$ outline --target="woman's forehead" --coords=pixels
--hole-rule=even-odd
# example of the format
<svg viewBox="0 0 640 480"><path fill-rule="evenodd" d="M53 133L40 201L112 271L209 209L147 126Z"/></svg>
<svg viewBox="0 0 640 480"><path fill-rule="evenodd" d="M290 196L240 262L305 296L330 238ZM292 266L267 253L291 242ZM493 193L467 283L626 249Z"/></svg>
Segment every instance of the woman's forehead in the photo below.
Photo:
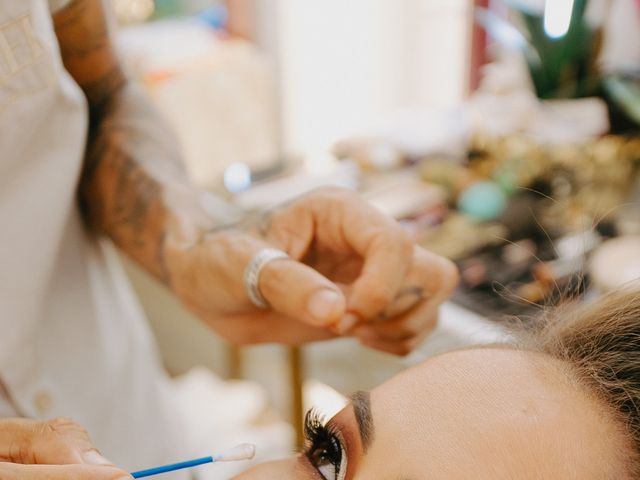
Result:
<svg viewBox="0 0 640 480"><path fill-rule="evenodd" d="M479 479L478 471L510 471L514 474L543 466L538 465L543 458L544 467L556 471L566 459L584 457L586 464L590 461L584 453L573 452L575 445L582 444L586 451L602 455L600 440L603 424L595 410L593 402L567 380L566 372L558 362L536 354L501 348L489 348L452 352L430 360L409 370L372 392L371 406L376 432L376 440L370 450L371 462L363 462L363 469L378 463L377 457L396 459L398 466L389 461L375 468L389 469L389 474L401 466L409 478L411 473L431 471L435 475L446 471L452 476L432 477L422 475L418 478L451 478L464 472Z"/></svg>

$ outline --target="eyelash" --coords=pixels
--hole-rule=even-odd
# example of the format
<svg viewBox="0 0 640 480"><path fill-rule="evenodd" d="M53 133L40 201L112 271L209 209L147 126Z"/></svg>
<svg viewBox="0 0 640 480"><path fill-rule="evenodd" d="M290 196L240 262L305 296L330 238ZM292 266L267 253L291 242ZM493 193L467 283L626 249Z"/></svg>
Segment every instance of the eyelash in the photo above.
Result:
<svg viewBox="0 0 640 480"><path fill-rule="evenodd" d="M305 416L304 429L305 443L304 454L306 458L317 471L320 477L326 478L320 471L313 455L317 453L322 449L326 454L326 458L333 466L337 472L341 472L345 469L347 460L343 443L341 440L341 435L337 429L330 425L326 425L323 417L316 409L310 409Z"/></svg>

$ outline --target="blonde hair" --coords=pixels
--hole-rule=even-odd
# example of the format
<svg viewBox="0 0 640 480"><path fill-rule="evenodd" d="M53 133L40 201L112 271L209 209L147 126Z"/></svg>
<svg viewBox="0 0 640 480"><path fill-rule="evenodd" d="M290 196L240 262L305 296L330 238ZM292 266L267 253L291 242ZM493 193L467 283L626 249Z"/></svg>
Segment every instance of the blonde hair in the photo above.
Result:
<svg viewBox="0 0 640 480"><path fill-rule="evenodd" d="M559 307L546 313L531 335L524 335L524 348L549 355L564 362L580 382L609 408L627 435L629 452L624 452L626 473L629 478L640 478L640 289L625 289L608 294L593 302Z"/></svg>

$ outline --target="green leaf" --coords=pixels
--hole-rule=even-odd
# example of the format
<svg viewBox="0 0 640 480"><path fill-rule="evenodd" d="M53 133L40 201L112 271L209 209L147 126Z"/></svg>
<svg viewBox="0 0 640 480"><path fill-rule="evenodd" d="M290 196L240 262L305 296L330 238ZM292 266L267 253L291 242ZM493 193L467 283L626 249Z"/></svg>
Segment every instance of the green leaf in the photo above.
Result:
<svg viewBox="0 0 640 480"><path fill-rule="evenodd" d="M575 0L570 24L566 35L560 38L551 38L546 34L544 26L544 10L535 9L521 0L502 0L521 15L523 31L495 14L484 9L478 9L476 16L479 22L495 40L511 49L522 51L528 64L531 77L538 97L545 99L550 98L574 98L594 95L598 91L600 76L596 62L597 48L601 32L590 27L585 18L589 0Z"/></svg>
<svg viewBox="0 0 640 480"><path fill-rule="evenodd" d="M584 18L588 0L576 0L568 32L565 36L558 39L549 38L544 29L544 16L542 12L537 12L530 9L519 10L532 47L537 53L540 59L541 65L530 65L530 70L537 94L541 98L560 98L570 92L572 96L579 96L581 91L580 85L583 81L583 77L592 74L592 60L590 56L593 50L594 38L594 33L587 23Z"/></svg>

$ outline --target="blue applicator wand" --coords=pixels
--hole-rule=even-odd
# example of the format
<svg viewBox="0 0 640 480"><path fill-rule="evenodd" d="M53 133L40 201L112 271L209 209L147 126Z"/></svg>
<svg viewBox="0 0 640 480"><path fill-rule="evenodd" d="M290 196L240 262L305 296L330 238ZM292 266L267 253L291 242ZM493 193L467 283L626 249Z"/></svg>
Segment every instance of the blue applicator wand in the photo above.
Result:
<svg viewBox="0 0 640 480"><path fill-rule="evenodd" d="M255 455L255 445L249 444L241 444L222 454L205 457L198 459L158 467L131 473L133 478L140 478L147 477L193 467L209 463L247 460L252 459Z"/></svg>

